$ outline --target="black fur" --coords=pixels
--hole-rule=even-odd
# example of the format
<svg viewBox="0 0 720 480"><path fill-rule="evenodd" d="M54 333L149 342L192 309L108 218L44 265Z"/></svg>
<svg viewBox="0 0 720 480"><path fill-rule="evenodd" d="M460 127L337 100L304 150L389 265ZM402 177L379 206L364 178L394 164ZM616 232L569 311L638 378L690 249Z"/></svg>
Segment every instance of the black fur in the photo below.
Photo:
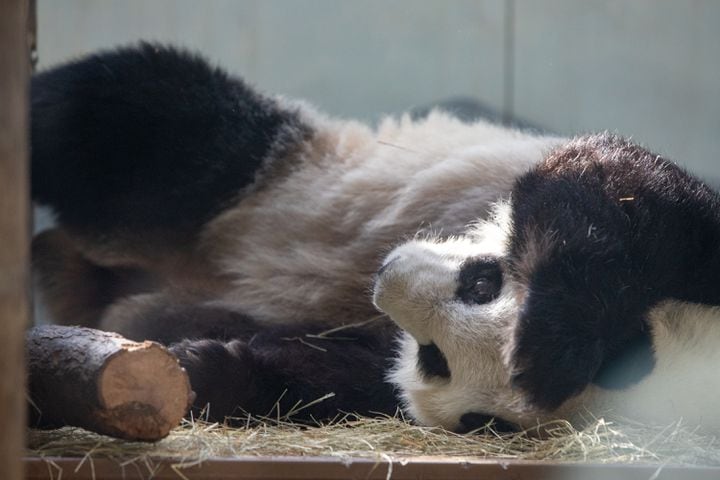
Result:
<svg viewBox="0 0 720 480"><path fill-rule="evenodd" d="M456 294L463 302L471 304L481 304L488 303L494 300L499 296L502 286L502 271L498 259L493 257L482 257L465 261L461 267L458 280L459 284Z"/></svg>
<svg viewBox="0 0 720 480"><path fill-rule="evenodd" d="M270 156L276 156L309 132L294 112L282 109L277 103L254 92L242 81L208 65L204 60L185 52L152 44L100 53L34 76L31 85L32 167L32 192L34 200L53 207L63 225L94 232L170 230L193 235L201 225L238 196L242 188L252 183L258 170Z"/></svg>
<svg viewBox="0 0 720 480"><path fill-rule="evenodd" d="M231 416L230 423L244 423L247 412L257 416L283 417L295 410L292 420L314 423L337 417L345 413L356 413L361 415L382 414L393 415L396 411L398 403L391 385L384 380L384 376L391 363L395 327L389 323L374 326L372 330L356 327L348 328L334 334L324 334L320 325L284 326L261 326L245 319L245 333L229 341L207 339L182 341L169 347L189 374L192 387L197 396L193 406L196 415L210 403L209 419L220 421ZM200 317L196 309L194 316L198 323L214 322L216 316ZM333 395L310 405L329 394Z"/></svg>
<svg viewBox="0 0 720 480"><path fill-rule="evenodd" d="M434 342L428 345L419 345L417 357L418 361L418 368L424 375L432 377L450 378L451 374L446 358L442 352Z"/></svg>
<svg viewBox="0 0 720 480"><path fill-rule="evenodd" d="M607 134L581 138L555 151L541 164L517 182L512 193L514 233L506 268L515 276L529 279L529 283L516 334L515 373L514 383L525 391L537 406L554 409L594 379L605 363L610 362L647 331L646 312L664 298L716 305L720 304L720 197L707 186L670 162L622 139ZM551 235L550 247L537 258L533 272L522 272L526 242L537 241L538 233Z"/></svg>
<svg viewBox="0 0 720 480"><path fill-rule="evenodd" d="M274 325L262 324L241 313L210 305L187 303L172 303L168 300L143 311L135 323L129 322L121 332L125 337L139 341L152 340L168 345L188 373L196 397L192 411L198 415L209 404L208 419L221 422L226 417L242 417L247 413L257 416L271 415L275 417L286 415L299 402L307 404L330 393L335 395L303 410L292 416L295 421L321 421L333 418L345 412L364 414L376 413L394 414L398 404L392 386L384 381L384 376L391 363L393 344L397 327L389 320L377 319L369 328L349 327L333 333L323 333L328 328L311 322L298 325Z"/></svg>

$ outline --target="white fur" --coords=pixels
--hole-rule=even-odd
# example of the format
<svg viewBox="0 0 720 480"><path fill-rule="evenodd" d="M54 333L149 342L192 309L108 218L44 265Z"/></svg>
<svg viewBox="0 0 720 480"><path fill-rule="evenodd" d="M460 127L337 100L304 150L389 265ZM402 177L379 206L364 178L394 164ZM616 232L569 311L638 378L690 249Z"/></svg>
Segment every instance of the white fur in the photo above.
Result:
<svg viewBox="0 0 720 480"><path fill-rule="evenodd" d="M345 323L368 318L375 313L368 295L359 294L371 290L373 275L389 248L421 231L434 231L449 234L461 232L467 224L487 215L492 203L509 192L515 179L559 143L559 139L531 135L481 122L469 125L441 112L435 112L420 122L406 117L385 120L375 132L362 124L327 119L303 106L303 118L314 127L316 134L297 151L289 152L298 166L248 197L216 219L204 233L204 243L209 256L231 284L221 301L229 305L242 305L244 312L254 318L269 322L322 321Z"/></svg>
<svg viewBox="0 0 720 480"><path fill-rule="evenodd" d="M667 301L650 311L650 322L657 363L653 373L641 382L626 391L614 395L610 392L602 392L597 401L609 413L647 422L670 421L682 419L685 424L720 431L720 409L717 402L720 397L720 347L720 308L680 302Z"/></svg>

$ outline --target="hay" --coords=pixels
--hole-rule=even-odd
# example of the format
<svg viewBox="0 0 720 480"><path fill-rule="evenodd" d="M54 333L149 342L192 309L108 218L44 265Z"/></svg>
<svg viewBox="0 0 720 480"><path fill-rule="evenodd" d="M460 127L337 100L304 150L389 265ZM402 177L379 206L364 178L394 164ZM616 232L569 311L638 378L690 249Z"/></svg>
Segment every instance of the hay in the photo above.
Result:
<svg viewBox="0 0 720 480"><path fill-rule="evenodd" d="M248 427L236 428L200 421L187 421L163 440L154 444L121 441L75 428L64 428L52 431L29 431L29 456L45 458L62 456L89 459L110 458L122 465L143 465L149 468L164 460L171 460L177 465L194 465L206 459L222 457L280 455L287 456L325 456L345 458L404 459L415 456L437 456L462 458L543 460L569 462L616 463L655 463L681 465L720 465L720 448L714 438L704 436L677 423L661 428L634 425L630 422L619 424L598 419L580 431L561 421L548 428L549 437L541 439L522 433L500 435L490 431L467 435L459 435L437 428L415 426L399 418L361 418L347 416L330 424L318 427L308 427L285 421L247 418Z"/></svg>

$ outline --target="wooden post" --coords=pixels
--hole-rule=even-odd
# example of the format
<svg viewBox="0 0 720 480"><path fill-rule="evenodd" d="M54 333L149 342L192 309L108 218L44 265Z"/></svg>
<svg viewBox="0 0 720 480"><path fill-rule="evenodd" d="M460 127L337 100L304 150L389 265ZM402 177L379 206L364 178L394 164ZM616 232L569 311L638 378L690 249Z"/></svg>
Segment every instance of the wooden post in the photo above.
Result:
<svg viewBox="0 0 720 480"><path fill-rule="evenodd" d="M0 5L0 332L0 438L0 468L2 479L21 480L23 471L21 462L24 446L26 415L25 411L24 336L29 317L29 236L30 232L29 213L28 142L28 83L30 68L27 45L28 5L26 0L1 0Z"/></svg>

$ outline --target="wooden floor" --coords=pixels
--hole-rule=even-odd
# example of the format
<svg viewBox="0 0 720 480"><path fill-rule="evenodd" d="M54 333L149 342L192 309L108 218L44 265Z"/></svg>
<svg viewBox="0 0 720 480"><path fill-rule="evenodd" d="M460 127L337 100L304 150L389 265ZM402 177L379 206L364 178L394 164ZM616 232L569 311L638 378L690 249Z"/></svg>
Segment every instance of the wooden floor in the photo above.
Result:
<svg viewBox="0 0 720 480"><path fill-rule="evenodd" d="M78 458L26 458L24 462L27 480L62 480L167 479L315 479L319 480L342 479L469 479L520 480L524 479L635 480L678 479L683 480L720 479L720 467L683 467L664 465L630 465L564 464L541 462L448 459L423 457L395 461L364 459L345 459L330 457L241 457L230 459L209 459L199 464L183 464L182 460L174 464L167 461L155 464L124 463L107 459L93 460Z"/></svg>

